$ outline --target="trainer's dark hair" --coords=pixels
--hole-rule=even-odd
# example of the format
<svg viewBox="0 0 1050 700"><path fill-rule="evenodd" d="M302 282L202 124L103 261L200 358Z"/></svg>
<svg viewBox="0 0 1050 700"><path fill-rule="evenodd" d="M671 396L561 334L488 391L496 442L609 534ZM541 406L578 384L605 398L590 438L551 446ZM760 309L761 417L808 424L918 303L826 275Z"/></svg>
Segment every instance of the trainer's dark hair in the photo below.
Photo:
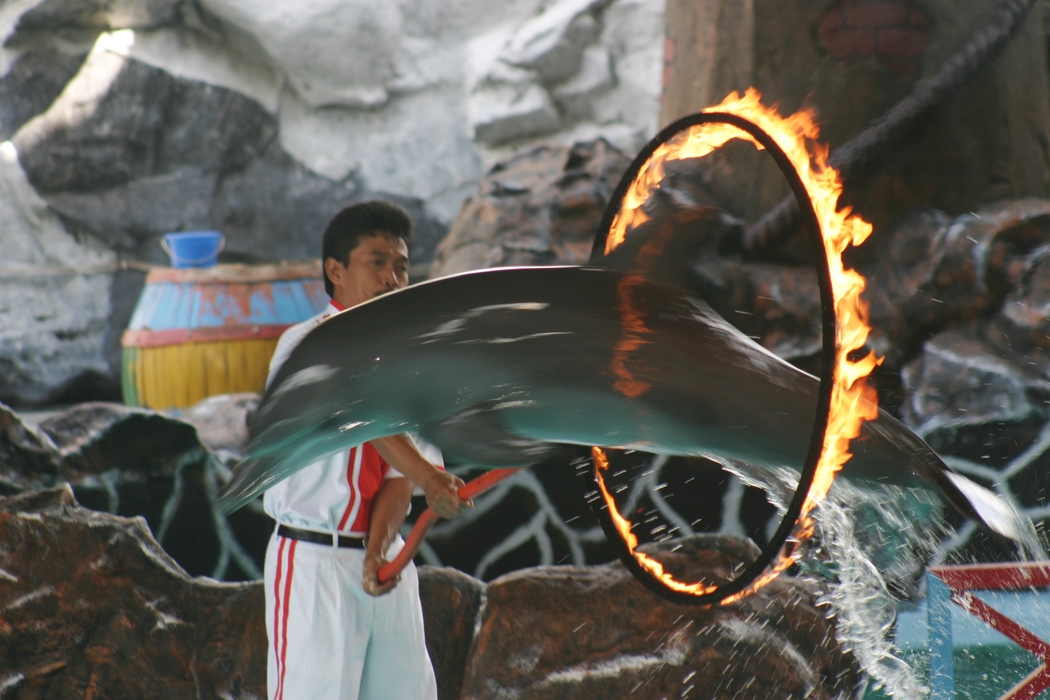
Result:
<svg viewBox="0 0 1050 700"><path fill-rule="evenodd" d="M328 225L323 236L322 262L332 257L344 265L348 264L351 251L356 247L360 239L382 233L392 235L405 241L406 245L410 245L413 233L412 220L402 207L392 202L381 200L374 200L348 206L339 212ZM331 296L334 292L334 287L323 269L325 290Z"/></svg>

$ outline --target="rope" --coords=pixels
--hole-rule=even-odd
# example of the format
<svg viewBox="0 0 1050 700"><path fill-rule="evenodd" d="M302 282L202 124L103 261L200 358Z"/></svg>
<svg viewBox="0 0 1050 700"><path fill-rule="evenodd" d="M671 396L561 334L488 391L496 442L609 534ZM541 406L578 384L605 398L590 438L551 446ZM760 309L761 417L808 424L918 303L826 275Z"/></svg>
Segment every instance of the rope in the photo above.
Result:
<svg viewBox="0 0 1050 700"><path fill-rule="evenodd" d="M888 154L890 148L916 127L925 116L946 97L957 90L1000 53L1020 27L1037 0L1000 0L987 22L931 76L920 82L912 93L898 102L859 134L837 149L828 162L839 171L844 181L869 170ZM794 195L788 195L744 233L744 248L749 256L757 257L783 243L795 230L799 223L798 203Z"/></svg>
<svg viewBox="0 0 1050 700"><path fill-rule="evenodd" d="M114 273L118 271L130 269L147 272L160 266L134 260L122 260L112 263L80 266L76 267L68 266L22 264L14 265L0 265L0 281L29 279L34 278L60 276L66 277L80 275L87 276Z"/></svg>
<svg viewBox="0 0 1050 700"><path fill-rule="evenodd" d="M0 281L15 280L57 276L67 277L77 275L87 276L113 273L125 270L134 270L146 272L169 266L147 263L142 261L122 259L117 262L74 267L70 266L28 264L0 265ZM423 279L428 278L431 262L412 264L409 270L410 278L415 279Z"/></svg>

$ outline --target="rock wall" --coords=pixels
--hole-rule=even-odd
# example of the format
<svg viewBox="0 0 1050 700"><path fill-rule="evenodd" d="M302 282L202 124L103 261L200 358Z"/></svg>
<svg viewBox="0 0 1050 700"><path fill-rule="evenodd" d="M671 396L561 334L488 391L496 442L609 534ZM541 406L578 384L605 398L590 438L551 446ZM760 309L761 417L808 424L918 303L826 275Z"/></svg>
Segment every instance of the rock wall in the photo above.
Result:
<svg viewBox="0 0 1050 700"><path fill-rule="evenodd" d="M417 222L416 276L424 275L437 244L485 169L517 148L543 141L565 144L601 136L631 153L655 131L659 106L663 0L517 0L505 3L412 1L280 3L234 0L64 3L53 0L18 0L0 8L0 132L4 188L0 195L0 311L5 342L0 347L0 400L22 405L118 396L119 340L143 281L142 272L118 268L117 259L164 265L159 236L169 231L215 228L226 233L227 247L219 261L244 262L317 257L320 233L330 216L347 203L381 195L405 204Z"/></svg>
<svg viewBox="0 0 1050 700"><path fill-rule="evenodd" d="M173 560L192 575L206 575L219 580L259 579L266 545L273 526L258 502L227 518L215 509L217 487L237 459L239 446L232 444L230 431L220 430L234 416L244 417L246 398L234 395L220 411L214 402L203 402L189 412L185 421L147 410L106 403L89 403L49 416L35 427L27 424L5 406L0 405L0 495L14 495L68 484L84 506L115 515L142 518ZM254 394L247 402L255 404Z"/></svg>
<svg viewBox="0 0 1050 700"><path fill-rule="evenodd" d="M862 679L854 659L836 641L832 623L817 603L817 587L786 575L745 601L712 609L676 606L654 597L617 564L588 568L566 567L531 569L486 584L449 569L420 568L420 585L428 647L433 661L441 699L632 697L644 699L693 694L714 700L725 698L806 697L820 700L853 696ZM123 518L79 508L67 486L0 499L0 610L0 670L5 696L46 699L75 697L136 698L264 697L266 656L262 583L223 584L204 578L190 578L160 548L141 519ZM758 555L755 546L741 539L708 537L682 540L674 547L646 550L679 575L721 582Z"/></svg>
<svg viewBox="0 0 1050 700"><path fill-rule="evenodd" d="M626 155L603 138L570 146L543 145L524 150L493 168L479 183L477 190L464 203L459 215L439 247L431 271L431 278L482 268L511 265L584 264L589 259L597 228L609 199L630 161Z"/></svg>
<svg viewBox="0 0 1050 700"><path fill-rule="evenodd" d="M165 551L188 573L229 581L261 578L266 545L274 525L257 500L229 516L216 511L216 490L242 456L247 440L246 415L258 405L258 394L212 396L177 416L110 403L86 403L48 415L34 425L0 404L0 495L11 495L69 484L80 504L101 512L144 519ZM420 552L423 563L454 566L485 581L524 567L567 563L578 566L605 563L614 557L586 502L592 485L562 460L553 460L516 474L477 500L477 507L452 520L437 523ZM637 533L643 543L702 532L744 535L763 543L773 510L759 489L747 488L704 460L617 456L612 459L634 475L627 498L628 510L641 509L653 530ZM451 467L466 480L478 476L477 469ZM413 505L413 519L426 508L425 500L418 496Z"/></svg>

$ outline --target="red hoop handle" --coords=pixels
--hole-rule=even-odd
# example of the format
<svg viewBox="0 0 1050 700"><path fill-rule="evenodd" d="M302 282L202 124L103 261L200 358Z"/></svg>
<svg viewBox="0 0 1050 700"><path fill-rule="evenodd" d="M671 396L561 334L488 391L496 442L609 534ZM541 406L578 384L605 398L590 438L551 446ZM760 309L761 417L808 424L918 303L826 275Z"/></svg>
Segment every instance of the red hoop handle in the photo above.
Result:
<svg viewBox="0 0 1050 700"><path fill-rule="evenodd" d="M428 507L418 519L408 537L404 546L396 557L378 570L377 575L380 583L385 583L398 575L413 558L421 545L427 532L438 518L437 514ZM503 480L517 472L521 468L506 468L488 471L464 485L458 491L459 497L464 500L469 500L487 491Z"/></svg>

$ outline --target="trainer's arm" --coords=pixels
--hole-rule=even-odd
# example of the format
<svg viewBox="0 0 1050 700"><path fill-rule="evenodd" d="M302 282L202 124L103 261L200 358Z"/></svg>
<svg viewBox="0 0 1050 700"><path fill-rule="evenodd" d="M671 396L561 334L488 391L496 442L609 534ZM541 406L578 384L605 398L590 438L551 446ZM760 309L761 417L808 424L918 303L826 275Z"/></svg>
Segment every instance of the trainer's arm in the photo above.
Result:
<svg viewBox="0 0 1050 700"><path fill-rule="evenodd" d="M373 440L370 442L387 462L422 488L425 494L428 506L443 518L452 518L463 508L472 506L472 502L461 499L456 491L465 484L461 479L438 468L425 459L409 436L401 434Z"/></svg>
<svg viewBox="0 0 1050 700"><path fill-rule="evenodd" d="M378 569L388 562L384 555L397 534L407 515L414 485L409 478L392 478L384 481L373 502L366 553L363 565L362 585L365 592L374 596L384 594L395 587L400 577L396 577L384 583L378 581Z"/></svg>

